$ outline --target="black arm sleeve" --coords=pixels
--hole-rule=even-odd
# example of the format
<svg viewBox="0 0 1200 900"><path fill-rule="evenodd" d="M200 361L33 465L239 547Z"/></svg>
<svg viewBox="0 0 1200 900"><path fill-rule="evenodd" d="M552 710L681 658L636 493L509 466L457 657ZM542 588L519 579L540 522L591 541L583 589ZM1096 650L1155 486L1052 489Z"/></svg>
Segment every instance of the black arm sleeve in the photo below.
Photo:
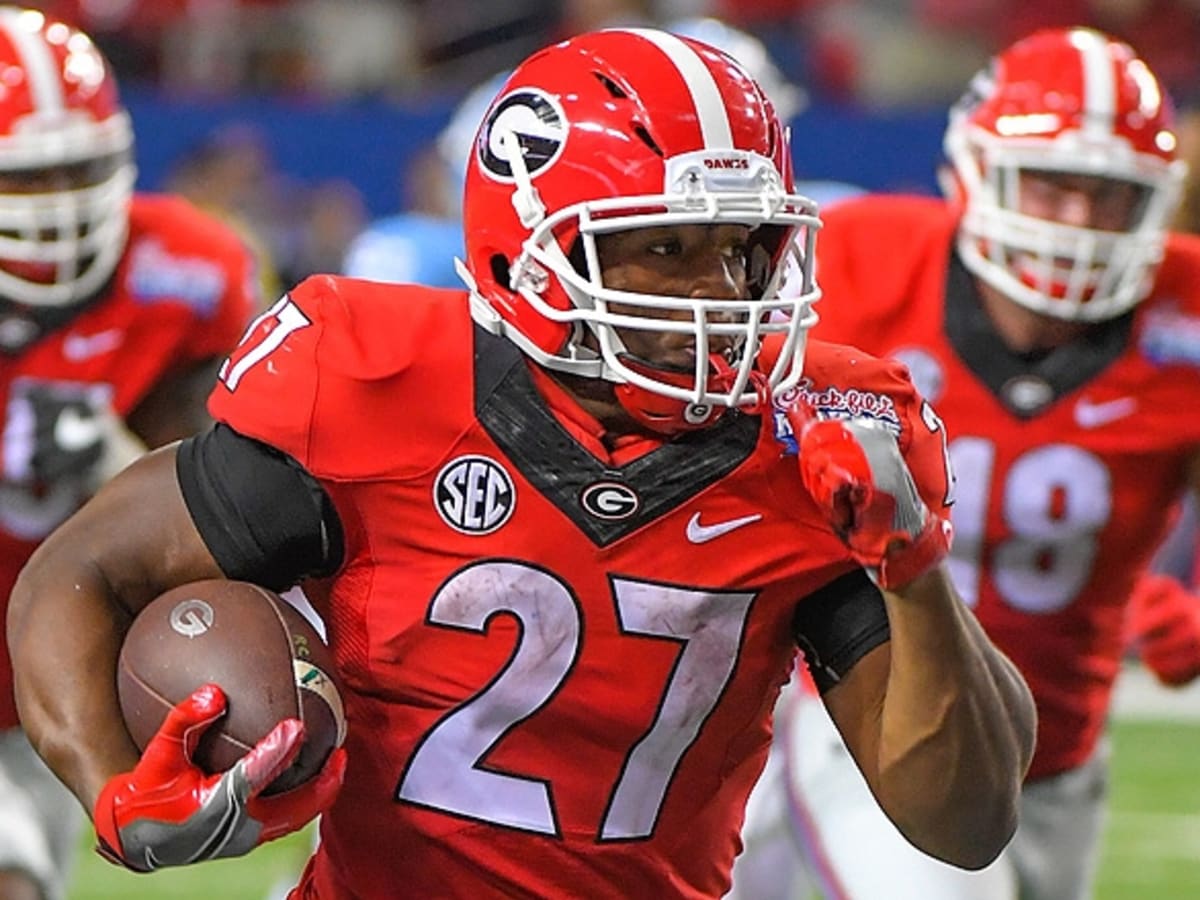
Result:
<svg viewBox="0 0 1200 900"><path fill-rule="evenodd" d="M793 632L797 643L804 652L806 662L820 692L824 693L836 684L865 654L890 638L890 628L882 593L861 569L841 576L808 596L799 603L793 618Z"/></svg>
<svg viewBox="0 0 1200 900"><path fill-rule="evenodd" d="M275 590L284 590L306 576L328 576L340 567L344 552L342 525L332 502L317 480L290 456L219 423L212 428L180 443L176 468L183 496L196 527L223 572L231 579L251 581Z"/></svg>

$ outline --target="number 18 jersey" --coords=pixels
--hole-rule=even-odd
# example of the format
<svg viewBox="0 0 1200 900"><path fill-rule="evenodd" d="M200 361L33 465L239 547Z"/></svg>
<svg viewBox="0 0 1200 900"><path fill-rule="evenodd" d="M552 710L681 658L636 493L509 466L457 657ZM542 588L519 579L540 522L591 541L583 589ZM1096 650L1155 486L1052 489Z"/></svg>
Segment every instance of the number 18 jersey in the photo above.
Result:
<svg viewBox="0 0 1200 900"><path fill-rule="evenodd" d="M1038 743L1029 778L1075 769L1089 757L1103 728L1121 658L1124 609L1133 581L1147 565L1172 520L1172 510L1185 489L1188 463L1200 448L1200 242L1185 236L1172 237L1151 295L1127 316L1093 327L1087 337L1037 358L1023 358L1005 349L982 312L974 281L953 252L956 221L948 205L930 198L878 197L848 200L829 211L818 245L817 276L824 292L816 335L904 361L917 386L946 422L957 481L951 575L992 639L1020 667L1034 694L1039 713Z"/></svg>

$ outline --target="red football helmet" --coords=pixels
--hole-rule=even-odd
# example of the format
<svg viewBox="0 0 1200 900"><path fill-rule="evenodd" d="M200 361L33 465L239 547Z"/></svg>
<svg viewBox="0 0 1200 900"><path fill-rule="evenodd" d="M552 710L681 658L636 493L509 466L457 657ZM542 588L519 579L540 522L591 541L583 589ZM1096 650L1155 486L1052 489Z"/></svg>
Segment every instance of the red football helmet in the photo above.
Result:
<svg viewBox="0 0 1200 900"><path fill-rule="evenodd" d="M1153 73L1128 45L1088 28L1046 29L1021 40L995 58L988 69L976 76L966 94L952 110L943 146L955 173L951 187L964 203L958 247L965 264L978 277L1020 304L1056 318L1093 321L1111 318L1125 312L1147 295L1163 251L1166 227L1179 201L1186 165L1177 159L1171 103ZM1021 213L1016 202L1022 171L1094 176L1134 186L1136 201L1124 231L1081 227Z"/></svg>
<svg viewBox="0 0 1200 900"><path fill-rule="evenodd" d="M757 404L766 391L791 388L800 378L806 333L816 319L811 307L819 295L812 278L812 248L819 222L814 202L793 193L788 137L762 90L736 61L706 44L650 28L593 32L542 50L517 67L492 103L477 134L465 184L464 217L467 264L462 273L472 290L477 321L509 337L538 363L555 370L616 382L618 400L642 423L665 434L703 425L728 407ZM641 294L607 288L598 262L595 235L637 228L733 222L752 228L748 262L752 297L738 300ZM623 329L694 334L697 360L694 372L669 371L629 355L618 332ZM764 378L754 370L760 342L770 332L783 335L783 352ZM780 298L778 290L789 254L794 254L801 281L795 297ZM709 355L710 339L718 334L738 348L726 366Z"/></svg>
<svg viewBox="0 0 1200 900"><path fill-rule="evenodd" d="M36 309L69 307L91 297L111 275L124 245L128 226L128 207L135 179L132 128L105 60L86 34L31 9L1 8L0 13L0 219L0 299Z"/></svg>

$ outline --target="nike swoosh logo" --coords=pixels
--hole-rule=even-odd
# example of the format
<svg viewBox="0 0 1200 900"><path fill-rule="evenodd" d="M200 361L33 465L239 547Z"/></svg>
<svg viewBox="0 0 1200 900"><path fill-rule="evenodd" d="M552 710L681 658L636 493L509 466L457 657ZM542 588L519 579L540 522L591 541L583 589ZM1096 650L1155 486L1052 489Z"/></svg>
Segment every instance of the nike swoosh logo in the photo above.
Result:
<svg viewBox="0 0 1200 900"><path fill-rule="evenodd" d="M103 424L95 417L81 416L77 410L68 407L61 412L54 424L54 441L60 448L68 452L75 452L83 450L100 442L104 436Z"/></svg>
<svg viewBox="0 0 1200 900"><path fill-rule="evenodd" d="M1137 399L1127 396L1104 402L1093 402L1085 398L1079 399L1074 408L1074 418L1077 425L1082 428L1088 429L1097 428L1133 414L1137 408Z"/></svg>
<svg viewBox="0 0 1200 900"><path fill-rule="evenodd" d="M689 542L699 544L707 542L761 519L762 514L754 514L709 525L703 525L700 521L701 513L696 512L686 525L686 537Z"/></svg>
<svg viewBox="0 0 1200 900"><path fill-rule="evenodd" d="M111 328L89 335L70 333L64 338L62 346L63 356L70 361L79 362L114 350L124 342L125 332L119 328Z"/></svg>

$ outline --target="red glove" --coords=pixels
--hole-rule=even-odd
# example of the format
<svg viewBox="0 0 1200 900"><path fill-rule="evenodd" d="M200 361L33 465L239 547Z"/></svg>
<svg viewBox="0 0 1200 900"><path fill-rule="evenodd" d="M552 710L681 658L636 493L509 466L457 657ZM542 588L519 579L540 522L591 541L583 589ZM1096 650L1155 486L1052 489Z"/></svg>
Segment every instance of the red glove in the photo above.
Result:
<svg viewBox="0 0 1200 900"><path fill-rule="evenodd" d="M285 719L227 772L209 776L190 761L201 734L225 713L226 697L217 686L208 684L177 705L169 714L132 771L111 777L99 795L93 813L101 856L139 872L244 854L258 845L296 831L332 804L344 776L345 749L335 749L318 776L285 793L264 797L259 794L293 761L304 740L304 725L297 719Z"/></svg>
<svg viewBox="0 0 1200 900"><path fill-rule="evenodd" d="M948 553L952 535L950 522L932 513L922 499L891 432L871 419L817 419L806 405L798 404L785 411L798 441L798 460L803 483L855 557L872 575L877 584L889 590L901 587L936 566Z"/></svg>
<svg viewBox="0 0 1200 900"><path fill-rule="evenodd" d="M1129 642L1160 681L1166 685L1180 686L1200 676L1200 599L1186 589L1176 579L1165 575L1149 574L1143 576L1134 587L1127 611L1127 636Z"/></svg>

